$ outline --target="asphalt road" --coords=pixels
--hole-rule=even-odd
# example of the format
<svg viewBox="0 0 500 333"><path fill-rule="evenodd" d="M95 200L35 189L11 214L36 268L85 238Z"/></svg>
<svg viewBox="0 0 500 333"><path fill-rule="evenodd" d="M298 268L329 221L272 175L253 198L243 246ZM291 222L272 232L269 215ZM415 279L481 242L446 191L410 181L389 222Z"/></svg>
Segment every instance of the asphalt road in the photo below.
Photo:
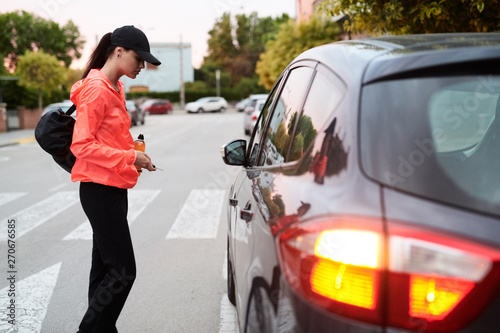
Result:
<svg viewBox="0 0 500 333"><path fill-rule="evenodd" d="M219 152L220 146L231 139L243 137L243 115L230 110L221 114L187 114L181 110L169 115L152 115L146 117L146 124L131 128L134 138L141 132L145 136L146 150L156 165L165 171L143 172L135 189L129 190L129 218L138 269L137 278L118 323L119 333L208 332L235 332L234 309L226 300L225 260L226 250L226 217L225 212L228 188L236 170L223 164ZM78 200L78 184L70 182L70 175L58 167L51 159L33 140L24 140L22 144L0 147L0 289L0 332L37 333L56 333L75 332L87 306L86 296L90 263L91 235L89 225Z"/></svg>

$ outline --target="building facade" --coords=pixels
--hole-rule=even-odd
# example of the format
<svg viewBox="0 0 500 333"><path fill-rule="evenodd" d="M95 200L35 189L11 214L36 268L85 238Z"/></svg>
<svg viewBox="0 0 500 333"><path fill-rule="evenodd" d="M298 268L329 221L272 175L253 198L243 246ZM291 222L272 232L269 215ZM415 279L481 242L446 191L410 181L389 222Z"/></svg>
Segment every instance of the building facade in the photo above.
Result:
<svg viewBox="0 0 500 333"><path fill-rule="evenodd" d="M320 5L323 0L296 0L296 21L297 23L310 21L311 16L316 12L316 7ZM354 34L344 29L344 23L349 17L341 15L332 18L333 21L337 21L342 28L343 32L339 35L339 39L342 40L359 39L368 37L369 36L363 33L358 33Z"/></svg>
<svg viewBox="0 0 500 333"><path fill-rule="evenodd" d="M314 9L317 4L322 1L314 0L297 0L296 7L296 22L308 21L313 13L314 13Z"/></svg>
<svg viewBox="0 0 500 333"><path fill-rule="evenodd" d="M161 66L156 66L146 63L146 68L142 70L140 74L135 79L131 79L125 76L120 79L124 84L125 92L158 92L179 91L181 82L192 82L194 79L194 69L192 64L191 43L151 43L150 46L152 54L161 62Z"/></svg>

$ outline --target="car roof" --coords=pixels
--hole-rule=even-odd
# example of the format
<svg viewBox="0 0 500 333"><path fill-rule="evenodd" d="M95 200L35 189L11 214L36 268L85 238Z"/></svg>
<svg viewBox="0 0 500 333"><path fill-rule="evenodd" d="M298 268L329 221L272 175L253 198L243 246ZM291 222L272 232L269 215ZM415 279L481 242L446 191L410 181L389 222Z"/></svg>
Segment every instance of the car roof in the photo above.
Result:
<svg viewBox="0 0 500 333"><path fill-rule="evenodd" d="M67 106L67 105L71 106L73 103L69 100L65 100L62 102L52 103L48 105L47 106L47 107L62 106Z"/></svg>
<svg viewBox="0 0 500 333"><path fill-rule="evenodd" d="M342 41L317 47L304 52L295 61L319 60L327 66L331 65L340 76L351 80L355 78L363 83L367 83L384 79L404 73L414 72L424 70L430 70L441 66L461 64L465 62L490 62L497 61L500 57L500 33L451 33L447 34L438 34L387 36L356 40Z"/></svg>
<svg viewBox="0 0 500 333"><path fill-rule="evenodd" d="M148 99L143 102L142 105L143 106L148 106L155 103L160 102L169 102L169 100L167 99L155 98L151 98L153 99Z"/></svg>
<svg viewBox="0 0 500 333"><path fill-rule="evenodd" d="M256 99L267 98L268 94L252 94L254 95L250 95L249 98L252 99Z"/></svg>
<svg viewBox="0 0 500 333"><path fill-rule="evenodd" d="M268 99L257 99L255 106L256 110L258 105L259 106L260 104L264 104L267 100Z"/></svg>

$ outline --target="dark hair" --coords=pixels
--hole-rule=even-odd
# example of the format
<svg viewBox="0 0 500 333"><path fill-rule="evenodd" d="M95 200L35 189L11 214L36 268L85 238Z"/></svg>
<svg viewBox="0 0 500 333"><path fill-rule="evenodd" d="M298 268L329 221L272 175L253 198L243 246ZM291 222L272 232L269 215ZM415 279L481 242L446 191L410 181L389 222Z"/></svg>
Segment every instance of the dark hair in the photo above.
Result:
<svg viewBox="0 0 500 333"><path fill-rule="evenodd" d="M116 47L117 46L110 45L110 38L113 33L106 33L101 39L95 50L92 53L87 64L87 66L82 77L82 79L87 77L91 69L101 69L104 65L109 57Z"/></svg>

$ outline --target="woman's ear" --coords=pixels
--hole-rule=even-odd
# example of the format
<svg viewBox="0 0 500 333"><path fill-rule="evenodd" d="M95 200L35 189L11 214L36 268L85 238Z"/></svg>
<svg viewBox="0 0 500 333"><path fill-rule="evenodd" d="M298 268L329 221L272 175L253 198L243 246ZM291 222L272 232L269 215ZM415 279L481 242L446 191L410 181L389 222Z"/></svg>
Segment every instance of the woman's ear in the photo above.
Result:
<svg viewBox="0 0 500 333"><path fill-rule="evenodd" d="M116 47L114 51L115 56L119 57L118 58L122 57L123 53L125 52L124 48L119 46L120 47Z"/></svg>

